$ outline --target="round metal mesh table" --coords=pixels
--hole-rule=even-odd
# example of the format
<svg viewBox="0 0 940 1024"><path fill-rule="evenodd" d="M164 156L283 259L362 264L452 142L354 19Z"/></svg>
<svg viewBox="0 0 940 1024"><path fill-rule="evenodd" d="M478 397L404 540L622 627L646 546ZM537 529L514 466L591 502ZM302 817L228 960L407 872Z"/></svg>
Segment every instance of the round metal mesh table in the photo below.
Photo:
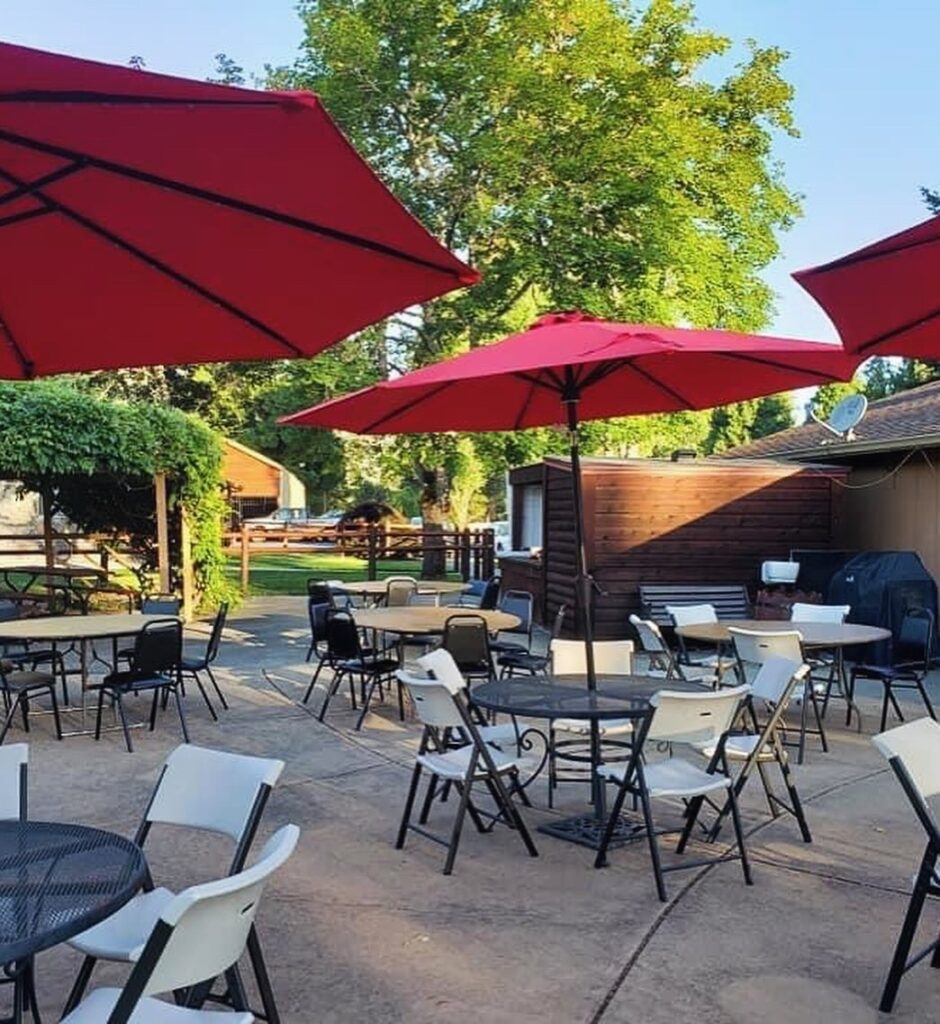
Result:
<svg viewBox="0 0 940 1024"><path fill-rule="evenodd" d="M0 826L0 963L8 964L23 960L39 951L55 945L96 924L125 904L141 886L147 871L144 854L132 841L110 832L78 825L43 822L1 821Z"/></svg>

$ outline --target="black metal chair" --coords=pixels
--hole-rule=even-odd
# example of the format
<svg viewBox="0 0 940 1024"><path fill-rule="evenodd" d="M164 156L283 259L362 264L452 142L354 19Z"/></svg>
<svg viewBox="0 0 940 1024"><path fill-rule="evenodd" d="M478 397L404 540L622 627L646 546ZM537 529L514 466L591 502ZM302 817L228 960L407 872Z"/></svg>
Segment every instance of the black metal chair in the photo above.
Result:
<svg viewBox="0 0 940 1024"><path fill-rule="evenodd" d="M500 587L500 576L493 576L488 580L481 596L479 605L478 606L480 610L495 610L498 604Z"/></svg>
<svg viewBox="0 0 940 1024"><path fill-rule="evenodd" d="M309 597L308 602L308 612L311 634L311 640L308 650L306 660L310 661L312 657L316 656L317 664L303 700L304 705L308 702L324 665L330 663L330 653L327 641L326 622L328 614L334 608L331 603L318 602L315 597Z"/></svg>
<svg viewBox="0 0 940 1024"><path fill-rule="evenodd" d="M396 670L401 666L398 658L387 657L387 652L370 653L362 646L357 625L352 615L346 610L329 609L325 622L327 653L327 661L333 671L333 677L317 717L322 722L330 702L337 691L344 677L349 676L352 707L356 711L355 679L360 679L362 705L355 729L360 730L369 708L374 691L384 681L393 682ZM399 715L404 719L403 692L399 684Z"/></svg>
<svg viewBox="0 0 940 1024"><path fill-rule="evenodd" d="M161 696L173 693L185 742L190 742L181 698L182 688L182 624L176 619L158 619L146 623L138 635L128 670L113 672L91 687L99 690L96 722L95 739L100 739L105 697L110 696L114 702L120 719L128 752L134 752L123 702L124 695L153 692L149 723L150 731L154 730Z"/></svg>
<svg viewBox="0 0 940 1024"><path fill-rule="evenodd" d="M530 592L518 590L506 590L498 601L498 610L518 617L520 621L516 626L500 631L496 639L490 641L490 651L496 654L511 652L527 652L531 649L534 614L534 597Z"/></svg>
<svg viewBox="0 0 940 1024"><path fill-rule="evenodd" d="M57 681L66 679L62 654L52 651L36 652L37 661L28 668L23 667L32 662L33 657L29 652L19 655L0 659L0 682L6 714L0 733L0 745L4 740L19 709L21 713L24 731L30 733L29 708L30 701L44 693L49 694L57 738L62 740L62 734L56 690ZM47 664L51 670L39 671L39 663Z"/></svg>
<svg viewBox="0 0 940 1024"><path fill-rule="evenodd" d="M173 594L148 594L141 595L140 606L141 613L146 615L179 616L181 608L181 599ZM134 655L134 647L129 646L117 650L117 662L130 662ZM93 649L93 659L104 662ZM113 667L117 670L118 664Z"/></svg>
<svg viewBox="0 0 940 1024"><path fill-rule="evenodd" d="M328 583L315 578L309 578L306 582L306 588L308 599L319 604L334 605L334 597L332 589Z"/></svg>
<svg viewBox="0 0 940 1024"><path fill-rule="evenodd" d="M224 710L230 709L211 668L218 655L229 606L227 602L223 602L220 606L215 618L205 649L201 655L194 657L182 656L181 667L182 673L193 678L214 722L219 720L210 698L203 685L199 673L206 672Z"/></svg>
<svg viewBox="0 0 940 1024"><path fill-rule="evenodd" d="M442 644L443 648L451 654L461 673L469 681L494 679L495 675L486 620L480 615L464 612L449 616L445 622Z"/></svg>
<svg viewBox="0 0 940 1024"><path fill-rule="evenodd" d="M894 657L891 665L855 664L850 673L848 698L850 707L854 700L855 686L858 679L874 680L883 686L883 700L879 732L885 732L889 703L903 723L904 718L894 693L898 689L909 689L918 691L931 718L936 719L936 714L924 685L924 681L930 669L934 645L935 625L933 613L929 609L917 608L906 611L901 622L898 638L894 644Z"/></svg>
<svg viewBox="0 0 940 1024"><path fill-rule="evenodd" d="M551 642L559 636L562 630L567 609L567 605L561 605L555 615L546 651L542 654L537 654L525 649L508 650L498 654L497 661L500 677L512 678L516 673L522 673L530 675L542 675L549 674L551 662Z"/></svg>
<svg viewBox="0 0 940 1024"><path fill-rule="evenodd" d="M891 1013L904 974L929 955L932 968L940 967L940 940L935 940L914 955L910 954L926 898L940 896L940 879L937 866L940 855L940 827L931 804L940 792L940 725L926 717L873 736L873 744L888 761L926 834L927 842L914 883L908 907L897 942L879 1006L880 1012Z"/></svg>

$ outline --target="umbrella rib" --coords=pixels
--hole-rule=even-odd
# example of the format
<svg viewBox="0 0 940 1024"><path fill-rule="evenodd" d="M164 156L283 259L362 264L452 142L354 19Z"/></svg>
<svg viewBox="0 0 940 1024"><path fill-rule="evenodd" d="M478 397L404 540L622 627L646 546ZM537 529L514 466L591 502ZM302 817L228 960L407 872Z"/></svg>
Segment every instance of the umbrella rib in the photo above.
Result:
<svg viewBox="0 0 940 1024"><path fill-rule="evenodd" d="M37 217L49 214L54 211L46 206L45 207L37 208L4 217L0 217L0 228Z"/></svg>
<svg viewBox="0 0 940 1024"><path fill-rule="evenodd" d="M940 317L940 307L923 316L894 328L864 342L856 347L856 352L861 353L903 334L908 331L914 330Z"/></svg>
<svg viewBox="0 0 940 1024"><path fill-rule="evenodd" d="M816 370L795 366L791 363L782 362L765 357L742 353L725 352L719 354L732 359L753 363L791 372L803 373L816 378L813 382L817 384L820 377L827 383L841 382L843 377Z"/></svg>
<svg viewBox="0 0 940 1024"><path fill-rule="evenodd" d="M624 360L624 365L629 365L632 370L647 381L679 403L682 408L687 409L693 409L695 406L680 393L642 368L635 360Z"/></svg>
<svg viewBox="0 0 940 1024"><path fill-rule="evenodd" d="M794 275L796 277L822 275L851 266L900 254L919 247L934 244L940 241L940 236L906 242L888 249L875 252L849 254L822 266Z"/></svg>
<svg viewBox="0 0 940 1024"><path fill-rule="evenodd" d="M252 99L233 96L229 98L188 98L153 96L99 92L80 90L20 90L22 91L0 93L0 103L38 103L105 104L204 106L247 106L274 107L283 106L284 102L283 98L256 97Z"/></svg>
<svg viewBox="0 0 940 1024"><path fill-rule="evenodd" d="M8 346L13 352L19 364L24 376L28 379L34 378L34 366L33 361L29 360L17 341L5 318L0 313L0 333L2 333L6 341Z"/></svg>
<svg viewBox="0 0 940 1024"><path fill-rule="evenodd" d="M0 196L0 205L6 204L26 195L34 194L34 190L39 189L69 176L82 169L84 165L81 161L76 161L49 173L43 177L16 187L9 192Z"/></svg>
<svg viewBox="0 0 940 1024"><path fill-rule="evenodd" d="M274 340L296 356L303 355L301 350L276 330L172 267L82 214L43 193L41 189L32 186L0 166L0 174L16 186L27 189L29 193L45 203L49 209L55 211L72 220L90 232L103 238L127 252L147 265L220 307L250 326Z"/></svg>
<svg viewBox="0 0 940 1024"><path fill-rule="evenodd" d="M371 433L405 410L421 404L431 399L449 387L452 382L447 381L416 398L409 398L403 403L362 428L358 433Z"/></svg>
<svg viewBox="0 0 940 1024"><path fill-rule="evenodd" d="M386 244L308 220L196 186L191 185L115 162L94 157L88 154L0 129L0 140L25 148L83 163L87 166L174 191L254 216L260 217L344 243L460 278L462 271L402 251Z"/></svg>

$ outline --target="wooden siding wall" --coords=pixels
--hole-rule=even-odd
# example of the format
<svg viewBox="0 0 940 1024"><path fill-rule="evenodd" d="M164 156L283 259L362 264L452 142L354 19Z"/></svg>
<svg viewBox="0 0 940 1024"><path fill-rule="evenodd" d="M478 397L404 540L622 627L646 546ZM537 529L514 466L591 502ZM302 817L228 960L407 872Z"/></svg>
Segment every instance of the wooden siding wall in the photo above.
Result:
<svg viewBox="0 0 940 1024"><path fill-rule="evenodd" d="M927 451L930 465L919 452L894 473L903 455L899 453L892 453L869 465L853 467L849 478L850 487L845 491L844 509L839 536L843 545L857 550L912 550L918 553L935 579L940 580L940 456L940 449Z"/></svg>
<svg viewBox="0 0 940 1024"><path fill-rule="evenodd" d="M753 594L758 582L761 561L786 557L792 547L829 548L838 528L840 494L830 476L845 476L839 469L832 474L770 465L734 466L723 464L672 465L659 463L615 469L588 467L584 475L588 560L603 594L595 597L596 632L599 638L626 636L628 614L639 609L638 586L644 582L744 583ZM574 603L575 550L569 473L549 466L547 481L545 560L545 615L550 617L561 602Z"/></svg>
<svg viewBox="0 0 940 1024"><path fill-rule="evenodd" d="M225 445L223 451L222 473L225 480L236 487L238 497L271 498L278 502L280 494L280 474L279 470L229 445Z"/></svg>

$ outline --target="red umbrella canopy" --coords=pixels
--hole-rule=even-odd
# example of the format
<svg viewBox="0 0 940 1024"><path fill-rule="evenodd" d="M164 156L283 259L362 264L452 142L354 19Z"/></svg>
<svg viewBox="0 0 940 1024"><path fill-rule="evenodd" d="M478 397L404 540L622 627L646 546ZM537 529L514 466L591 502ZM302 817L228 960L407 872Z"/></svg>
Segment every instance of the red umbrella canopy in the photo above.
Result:
<svg viewBox="0 0 940 1024"><path fill-rule="evenodd" d="M580 312L543 316L528 329L503 341L282 418L284 424L329 427L363 433L400 433L453 430L482 431L517 429L555 424L564 419L562 401L577 398L577 415L581 420L705 408L791 389L851 378L859 360L837 346L713 330L699 330L606 322Z"/></svg>
<svg viewBox="0 0 940 1024"><path fill-rule="evenodd" d="M940 358L940 217L933 217L913 227L867 246L827 264L797 272L793 276L821 305L837 328L845 349L867 357L879 354L931 358Z"/></svg>
<svg viewBox="0 0 940 1024"><path fill-rule="evenodd" d="M160 363L309 356L386 315L477 280L478 276L444 248L405 210L358 155L312 94L254 91L163 76L0 44L0 365L2 378Z"/></svg>

